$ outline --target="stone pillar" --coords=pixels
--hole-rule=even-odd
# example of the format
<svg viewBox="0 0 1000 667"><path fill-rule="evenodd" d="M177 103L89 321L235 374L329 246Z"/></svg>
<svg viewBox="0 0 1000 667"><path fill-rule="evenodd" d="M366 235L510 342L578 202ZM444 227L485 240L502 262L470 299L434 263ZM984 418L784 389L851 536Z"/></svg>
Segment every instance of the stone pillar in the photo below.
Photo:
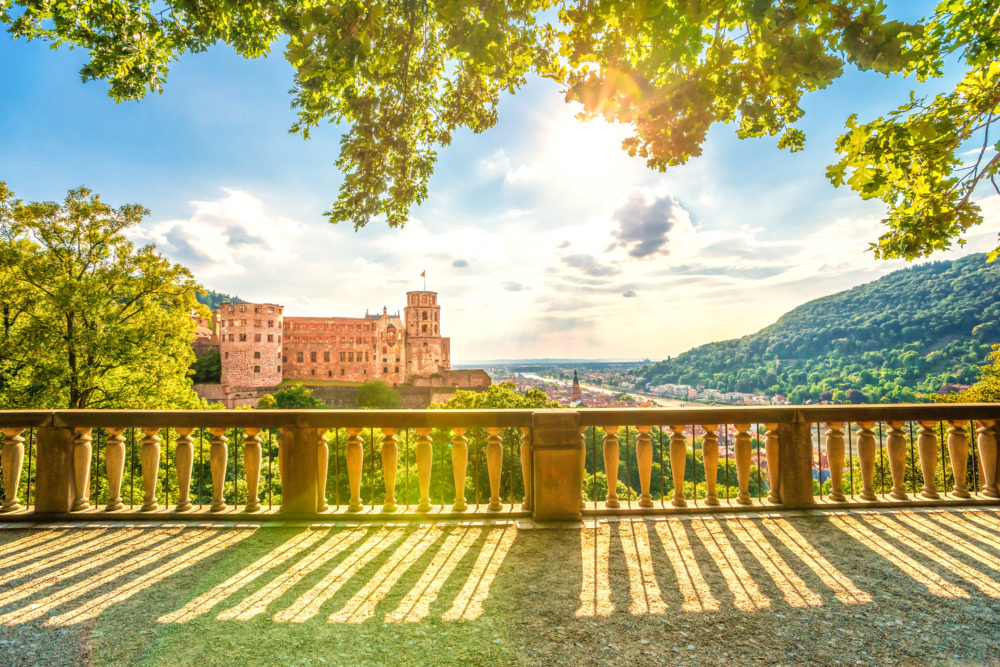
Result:
<svg viewBox="0 0 1000 667"><path fill-rule="evenodd" d="M17 495L24 457L24 438L21 434L24 430L19 427L0 429L2 444L0 448L0 464L3 470L3 483L5 497L0 512L9 512L20 510L21 506Z"/></svg>
<svg viewBox="0 0 1000 667"><path fill-rule="evenodd" d="M72 429L56 427L38 427L37 432L36 470L35 485L35 499L34 508L36 513L58 513L69 512L72 505L74 490L72 456L75 434Z"/></svg>
<svg viewBox="0 0 1000 667"><path fill-rule="evenodd" d="M541 521L564 520L581 520L580 503L582 484L579 462L581 444L580 433L580 414L574 410L539 410L532 415L533 446L532 450L533 488L532 499L535 519Z"/></svg>
<svg viewBox="0 0 1000 667"><path fill-rule="evenodd" d="M316 461L317 440L321 433L315 428L279 428L279 467L282 485L282 504L279 512L286 514L313 514L317 512L318 484Z"/></svg>
<svg viewBox="0 0 1000 667"><path fill-rule="evenodd" d="M780 482L781 503L784 507L795 508L813 507L815 503L813 492L813 448L810 423L796 419L794 423L785 423L777 425L779 460L778 475Z"/></svg>

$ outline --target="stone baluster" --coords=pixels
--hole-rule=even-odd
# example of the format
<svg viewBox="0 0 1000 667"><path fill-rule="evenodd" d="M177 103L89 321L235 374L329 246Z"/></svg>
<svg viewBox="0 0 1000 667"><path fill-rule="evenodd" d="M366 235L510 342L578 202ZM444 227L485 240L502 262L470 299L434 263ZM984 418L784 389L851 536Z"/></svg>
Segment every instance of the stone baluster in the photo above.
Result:
<svg viewBox="0 0 1000 667"><path fill-rule="evenodd" d="M398 441L396 435L397 429L389 427L382 427L383 436L381 444L381 457L385 491L383 511L389 513L397 511L395 492L398 457Z"/></svg>
<svg viewBox="0 0 1000 667"><path fill-rule="evenodd" d="M949 420L949 426L947 445L954 478L953 495L958 498L971 498L967 485L967 472L969 449L969 439L963 427L963 422L956 420Z"/></svg>
<svg viewBox="0 0 1000 667"><path fill-rule="evenodd" d="M500 511L502 507L500 496L500 489L502 465L502 444L499 436L501 429L497 427L488 427L486 430L488 434L486 446L486 454L490 491L489 511Z"/></svg>
<svg viewBox="0 0 1000 667"><path fill-rule="evenodd" d="M318 429L317 434L317 466L316 471L317 477L316 482L317 508L317 512L326 512L329 508L327 498L327 483L328 477L329 455L328 439L325 436L325 429Z"/></svg>
<svg viewBox="0 0 1000 667"><path fill-rule="evenodd" d="M522 434L520 446L520 453L524 491L524 496L522 502L522 510L527 511L532 511L531 488L532 479L531 474L532 463L531 448L531 430L526 427L522 429Z"/></svg>
<svg viewBox="0 0 1000 667"><path fill-rule="evenodd" d="M433 449L430 435L431 429L427 428L416 428L415 456L417 468L419 492L418 512L430 512L431 505L429 496Z"/></svg>
<svg viewBox="0 0 1000 667"><path fill-rule="evenodd" d="M194 429L190 427L176 428L178 435L175 452L175 465L177 473L178 487L178 500L174 511L180 512L189 511L192 507L190 500L190 484L192 475L194 455L193 448L193 439L191 435Z"/></svg>
<svg viewBox="0 0 1000 667"><path fill-rule="evenodd" d="M938 446L935 428L937 424L933 421L919 421L921 428L918 433L917 446L924 483L921 494L924 498L933 499L940 498L936 488L936 470L938 459Z"/></svg>
<svg viewBox="0 0 1000 667"><path fill-rule="evenodd" d="M997 463L998 455L997 436L994 420L979 420L977 431L977 445L981 467L983 472L983 485L981 489L982 495L993 498L1000 497L1000 492L997 485L997 476L998 472Z"/></svg>
<svg viewBox="0 0 1000 667"><path fill-rule="evenodd" d="M845 437L842 430L843 422L827 422L826 441L826 451L830 473L831 486L829 500L836 502L846 502L846 497L843 490L843 476L845 461Z"/></svg>
<svg viewBox="0 0 1000 667"><path fill-rule="evenodd" d="M719 425L713 424L701 425L705 433L703 437L702 451L706 482L706 495L705 504L711 506L718 506L720 502L717 495L717 472L719 456L717 430Z"/></svg>
<svg viewBox="0 0 1000 667"><path fill-rule="evenodd" d="M766 423L765 444L765 452L767 467L767 473L769 489L768 500L770 503L781 504L781 488L780 465L779 440L778 423Z"/></svg>
<svg viewBox="0 0 1000 667"><path fill-rule="evenodd" d="M901 500L909 499L905 491L906 441L903 429L904 421L889 421L886 443L887 455L889 462L893 485L889 495L894 499Z"/></svg>
<svg viewBox="0 0 1000 667"><path fill-rule="evenodd" d="M877 447L873 430L874 422L858 422L859 432L857 439L858 454L860 465L860 471L862 479L862 490L860 494L860 498L867 501L875 501L879 499L874 491L875 463Z"/></svg>
<svg viewBox="0 0 1000 667"><path fill-rule="evenodd" d="M210 428L210 470L213 487L213 500L210 507L211 512L219 512L224 511L228 508L224 498L226 471L228 459L228 439L225 434L227 429L223 428Z"/></svg>
<svg viewBox="0 0 1000 667"><path fill-rule="evenodd" d="M451 451L455 492L455 501L451 510L461 512L466 510L465 490L468 459L468 441L465 435L467 429L463 427L456 427L451 441Z"/></svg>
<svg viewBox="0 0 1000 667"><path fill-rule="evenodd" d="M603 453L607 485L607 495L605 503L607 508L616 508L620 507L617 491L617 487L619 460L619 441L617 435L618 426L604 426L605 434L603 441Z"/></svg>
<svg viewBox="0 0 1000 667"><path fill-rule="evenodd" d="M259 485L262 457L262 443L259 436L261 429L248 427L243 429L245 434L244 445L244 463L247 486L247 500L244 512L258 512L261 508L259 497Z"/></svg>
<svg viewBox="0 0 1000 667"><path fill-rule="evenodd" d="M92 457L92 437L90 428L75 428L72 450L73 485L73 502L71 506L71 511L80 511L90 509L89 493L90 489L90 477Z"/></svg>
<svg viewBox="0 0 1000 667"><path fill-rule="evenodd" d="M585 482L587 474L586 469L586 427L580 427L580 443L581 441L580 454L581 486L581 509L585 508L587 503L586 496L586 484Z"/></svg>
<svg viewBox="0 0 1000 667"><path fill-rule="evenodd" d="M735 459L737 468L738 486L737 504L750 505L752 501L749 492L750 471L752 455L752 441L749 431L751 424L733 424L737 432L734 438Z"/></svg>
<svg viewBox="0 0 1000 667"><path fill-rule="evenodd" d="M356 512L363 510L360 494L363 461L364 457L363 441L360 435L362 428L346 428L347 436L345 454L349 485L350 497L347 511Z"/></svg>
<svg viewBox="0 0 1000 667"><path fill-rule="evenodd" d="M108 485L108 500L105 511L115 511L123 509L123 505L120 495L124 469L125 455L125 443L124 428L110 427L106 429L107 433L105 444L105 461Z"/></svg>
<svg viewBox="0 0 1000 667"><path fill-rule="evenodd" d="M142 427L142 434L140 459L143 481L144 497L141 511L156 511L159 507L156 496L156 489L158 478L160 455L160 439L159 435L160 427Z"/></svg>
<svg viewBox="0 0 1000 667"><path fill-rule="evenodd" d="M646 508L654 507L650 492L651 477L653 458L653 447L650 432L653 426L637 426L636 451L637 467L640 480L640 494L638 502L639 507Z"/></svg>
<svg viewBox="0 0 1000 667"><path fill-rule="evenodd" d="M669 449L672 475L674 485L672 503L675 507L683 507L687 505L684 495L684 483L686 467L686 457L687 453L685 429L685 425L669 425L671 432Z"/></svg>
<svg viewBox="0 0 1000 667"><path fill-rule="evenodd" d="M24 455L24 438L21 434L24 428L16 427L4 427L0 432L3 436L2 450L0 448L0 464L3 470L4 501L0 507L0 512L10 512L22 509L17 495Z"/></svg>

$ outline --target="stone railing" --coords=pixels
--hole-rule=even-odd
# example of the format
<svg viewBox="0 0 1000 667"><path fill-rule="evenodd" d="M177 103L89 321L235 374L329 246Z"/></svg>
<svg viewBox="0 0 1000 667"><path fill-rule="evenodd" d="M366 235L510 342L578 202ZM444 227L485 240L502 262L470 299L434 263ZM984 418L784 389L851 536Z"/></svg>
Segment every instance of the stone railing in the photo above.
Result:
<svg viewBox="0 0 1000 667"><path fill-rule="evenodd" d="M0 471L4 483L0 518L22 518L28 515L65 518L231 518L234 512L267 518L273 516L349 515L356 518L485 515L531 516L540 520L577 519L582 515L798 508L855 503L869 506L998 503L997 425L1000 405L917 404L913 405L603 410L365 411L0 411Z"/></svg>

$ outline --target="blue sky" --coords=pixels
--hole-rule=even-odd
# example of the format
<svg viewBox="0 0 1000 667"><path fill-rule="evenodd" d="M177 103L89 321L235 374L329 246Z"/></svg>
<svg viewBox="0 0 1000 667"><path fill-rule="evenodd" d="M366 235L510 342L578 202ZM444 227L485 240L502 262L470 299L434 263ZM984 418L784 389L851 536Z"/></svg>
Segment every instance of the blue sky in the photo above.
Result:
<svg viewBox="0 0 1000 667"><path fill-rule="evenodd" d="M269 58L246 62L221 46L175 63L163 93L136 103L114 104L102 82L82 84L77 72L86 54L0 37L0 175L21 199L59 200L69 188L85 184L113 203L139 202L152 211L135 238L156 243L164 254L190 267L203 285L248 299L284 303L289 315L349 315L403 304L405 290L421 288L420 271L427 270L429 288L440 292L444 333L451 336L454 360L537 357L665 357L705 342L752 333L799 303L873 279L903 264L876 262L865 248L879 233L880 206L830 186L823 174L834 158L833 143L851 111L867 119L900 104L912 88L933 93L954 81L957 71L928 85L853 71L805 101L807 150L793 155L777 150L772 139L739 141L728 126L712 128L702 157L660 175L617 147L626 130L596 121L579 123L553 83L537 79L501 104L499 126L479 136L461 132L441 153L429 197L402 231L374 223L360 232L327 223L322 214L335 197L341 178L335 166L340 131L334 126L318 128L308 142L286 131L295 118L289 107L292 74L279 49ZM995 197L983 202L988 218L961 253L991 249L995 243L1000 208ZM890 2L890 15L909 19L930 7L929 3Z"/></svg>

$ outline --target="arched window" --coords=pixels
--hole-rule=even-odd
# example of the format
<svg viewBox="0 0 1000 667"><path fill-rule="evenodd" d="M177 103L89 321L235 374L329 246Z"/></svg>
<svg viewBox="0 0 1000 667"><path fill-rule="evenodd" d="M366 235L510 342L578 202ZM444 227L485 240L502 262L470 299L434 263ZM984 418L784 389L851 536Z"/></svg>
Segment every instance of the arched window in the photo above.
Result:
<svg viewBox="0 0 1000 667"><path fill-rule="evenodd" d="M426 325L422 325L422 333L427 333L427 325L425 324Z"/></svg>

